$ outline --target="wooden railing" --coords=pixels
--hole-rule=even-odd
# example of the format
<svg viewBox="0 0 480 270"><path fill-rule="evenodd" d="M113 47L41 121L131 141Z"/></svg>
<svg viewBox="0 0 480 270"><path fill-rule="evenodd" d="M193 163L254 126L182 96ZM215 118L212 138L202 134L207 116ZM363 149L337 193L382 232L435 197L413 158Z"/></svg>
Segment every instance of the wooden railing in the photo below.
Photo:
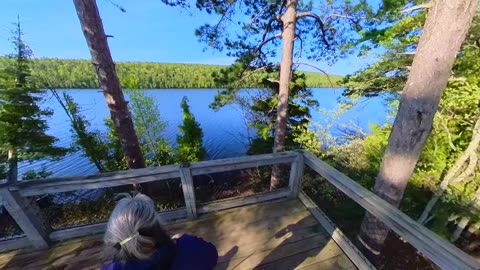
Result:
<svg viewBox="0 0 480 270"><path fill-rule="evenodd" d="M299 198L332 236L344 251L360 269L371 269L372 267L345 236L328 219L325 215L301 189L304 165L308 166L365 209L387 225L400 236L442 269L480 269L479 262L447 241L441 238L351 179L309 153L304 151L296 151L200 162L195 163L125 171L123 172L108 173L85 177L78 177L38 180L34 181L11 183L0 188L0 196L5 207L23 231L26 237L0 242L0 250L19 248L31 245L37 248L47 248L51 242L104 232L105 223L87 225L47 233L43 225L24 202L25 197L80 190L104 188L166 180L180 177L185 201L185 208L160 213L164 220L171 221L194 219L201 214L266 201L290 198ZM290 163L291 167L288 188L244 197L221 200L199 205L196 199L192 176L285 163Z"/></svg>
<svg viewBox="0 0 480 270"><path fill-rule="evenodd" d="M173 178L180 178L186 207L172 211L160 212L161 217L167 222L194 219L200 214L265 201L296 196L298 192L298 184L301 180L303 167L303 154L299 152L285 152L279 153L206 161L188 164L166 166L100 174L83 177L56 178L9 183L0 187L0 198L4 206L22 230L26 237L0 241L0 250L16 249L32 245L36 248L47 248L52 241L60 241L76 237L104 232L105 223L92 224L64 229L51 232L45 226L27 200L27 197L83 190L91 190L169 180ZM288 188L246 197L228 199L202 204L197 204L193 182L193 176L279 164L291 164L291 175Z"/></svg>

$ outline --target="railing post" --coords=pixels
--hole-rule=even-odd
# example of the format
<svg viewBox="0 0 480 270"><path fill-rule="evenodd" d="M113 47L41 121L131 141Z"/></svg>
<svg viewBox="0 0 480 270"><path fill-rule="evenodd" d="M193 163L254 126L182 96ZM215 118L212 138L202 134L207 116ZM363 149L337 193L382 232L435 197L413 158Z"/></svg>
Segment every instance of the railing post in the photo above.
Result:
<svg viewBox="0 0 480 270"><path fill-rule="evenodd" d="M49 240L48 233L44 230L44 226L30 210L25 199L16 191L10 191L8 187L0 188L0 197L4 206L9 213L19 226L35 248L41 249L49 247Z"/></svg>
<svg viewBox="0 0 480 270"><path fill-rule="evenodd" d="M304 156L302 151L297 151L297 156L293 162L292 162L289 180L289 188L290 192L289 197L293 198L297 198L299 194L300 188L302 182L304 170Z"/></svg>
<svg viewBox="0 0 480 270"><path fill-rule="evenodd" d="M18 174L18 161L16 157L13 153L12 151L8 151L8 157L7 162L8 168L7 172L6 177L3 181L0 178L0 186L7 186L13 184L17 182Z"/></svg>
<svg viewBox="0 0 480 270"><path fill-rule="evenodd" d="M7 177L7 183L12 184L18 181L18 160L16 154L11 150L9 151L8 152L8 168L9 166Z"/></svg>
<svg viewBox="0 0 480 270"><path fill-rule="evenodd" d="M197 217L197 213L195 193L193 179L191 173L190 166L189 162L184 164L180 165L179 170L180 170L180 174L182 186L182 188L184 196L188 219L196 219Z"/></svg>

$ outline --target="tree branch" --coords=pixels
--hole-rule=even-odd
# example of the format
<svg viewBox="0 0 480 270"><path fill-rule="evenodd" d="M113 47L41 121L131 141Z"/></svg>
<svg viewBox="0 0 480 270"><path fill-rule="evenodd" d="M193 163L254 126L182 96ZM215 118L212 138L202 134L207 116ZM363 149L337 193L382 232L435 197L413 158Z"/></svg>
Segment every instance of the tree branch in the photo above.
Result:
<svg viewBox="0 0 480 270"><path fill-rule="evenodd" d="M326 75L328 80L332 87L334 87L334 85L330 79L330 77L328 73L327 73L323 70L311 64L300 62L296 62L293 64L299 65L303 65L311 67L319 71L325 75Z"/></svg>
<svg viewBox="0 0 480 270"><path fill-rule="evenodd" d="M215 32L217 32L219 27L225 18L228 18L231 22L231 20L227 15L230 9L236 2L237 1L232 1L226 9L224 13L220 19L215 26Z"/></svg>
<svg viewBox="0 0 480 270"><path fill-rule="evenodd" d="M453 143L452 137L446 122L448 121L444 119L446 118L440 117L442 118L439 118L442 125L447 135L448 141L449 144L452 150L456 150L456 146Z"/></svg>
<svg viewBox="0 0 480 270"><path fill-rule="evenodd" d="M323 21L318 15L311 12L301 12L296 15L297 20L304 17L310 17L316 20L322 33L321 36L324 43L327 47L328 48L330 48L330 45L327 39L326 38L326 34L325 25Z"/></svg>
<svg viewBox="0 0 480 270"><path fill-rule="evenodd" d="M400 13L406 13L420 9L424 9L432 7L434 5L430 2L427 3L413 6L409 8L407 8L405 9L400 11Z"/></svg>
<svg viewBox="0 0 480 270"><path fill-rule="evenodd" d="M301 58L302 57L303 49L303 40L300 35L296 34L295 37L297 40L297 37L300 41L300 45L299 56L297 57Z"/></svg>
<svg viewBox="0 0 480 270"><path fill-rule="evenodd" d="M474 173L477 166L478 160L477 154L476 151L471 153L470 153L468 166L467 167L457 178L452 181L455 183L462 182L464 179L468 177Z"/></svg>
<svg viewBox="0 0 480 270"><path fill-rule="evenodd" d="M277 38L282 36L282 34L281 33L277 33L277 34L267 39L262 41L257 47L254 52L255 53L259 52L259 50L260 52L263 46Z"/></svg>
<svg viewBox="0 0 480 270"><path fill-rule="evenodd" d="M267 68L273 65L266 65L268 66L264 66L251 71L246 75L244 76L243 74L248 70L243 70L240 76L241 76L235 83L233 88L237 89L238 88L240 87L242 82L243 82L251 76L259 71L265 70Z"/></svg>
<svg viewBox="0 0 480 270"><path fill-rule="evenodd" d="M279 10L278 13L277 17L276 19L280 22L282 22L281 18L283 11L283 10L286 6L287 2L287 0L283 0Z"/></svg>
<svg viewBox="0 0 480 270"><path fill-rule="evenodd" d="M275 22L276 18L271 18L267 25L267 27L266 27L264 32L262 36L262 42L264 42L266 38L266 37L271 29L271 27L274 20Z"/></svg>
<svg viewBox="0 0 480 270"><path fill-rule="evenodd" d="M416 51L411 51L413 52L407 52L399 53L399 55L415 55L416 53Z"/></svg>
<svg viewBox="0 0 480 270"><path fill-rule="evenodd" d="M126 11L123 7L116 3L111 0L105 0L108 2L119 9L121 12L125 13Z"/></svg>

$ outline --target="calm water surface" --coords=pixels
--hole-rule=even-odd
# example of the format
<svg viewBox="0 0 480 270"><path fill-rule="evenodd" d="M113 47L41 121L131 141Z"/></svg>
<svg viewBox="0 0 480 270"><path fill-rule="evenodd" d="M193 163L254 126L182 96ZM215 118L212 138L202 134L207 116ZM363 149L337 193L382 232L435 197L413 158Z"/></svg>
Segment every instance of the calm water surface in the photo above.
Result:
<svg viewBox="0 0 480 270"><path fill-rule="evenodd" d="M168 139L174 145L179 126L182 121L182 113L180 105L183 96L187 96L191 110L202 127L204 134L204 143L207 150L209 159L215 159L245 155L248 146L247 129L241 110L235 106L226 106L218 111L210 110L209 106L218 90L212 89L162 89L160 90L145 90L146 94L155 98L159 107L162 120L167 121L169 125L163 136ZM19 171L21 173L31 169L37 169L44 167L58 176L89 175L97 172L95 166L79 152L69 154L60 160L52 161L38 161L31 163L24 162L20 164ZM367 131L371 123L383 124L386 120L386 111L383 97L362 99L354 108L342 115L335 124L340 125L354 123ZM105 131L104 120L109 114L103 95L97 89L87 90L60 90L59 92L67 91L81 107L83 113L90 122L93 128ZM54 114L48 121L50 129L49 134L56 136L59 140L58 144L67 147L71 145L72 139L72 134L70 130L70 123L65 113L56 100L50 94L43 106L52 109ZM318 88L313 90L314 98L319 102L322 109L330 110L335 109L338 100L342 93L341 89ZM312 120L321 123L328 122L325 115L312 110ZM337 134L338 130L333 129L332 134Z"/></svg>

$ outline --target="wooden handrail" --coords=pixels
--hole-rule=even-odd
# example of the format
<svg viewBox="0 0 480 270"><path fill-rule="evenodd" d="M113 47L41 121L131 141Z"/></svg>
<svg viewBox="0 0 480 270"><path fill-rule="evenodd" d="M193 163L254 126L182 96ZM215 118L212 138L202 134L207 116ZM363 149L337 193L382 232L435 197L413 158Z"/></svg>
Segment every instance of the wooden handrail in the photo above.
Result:
<svg viewBox="0 0 480 270"><path fill-rule="evenodd" d="M38 180L17 182L8 188L13 191L16 190L24 197L79 190L95 189L134 184L138 184L175 178L180 178L180 165L170 165L159 167L149 168L99 174L90 176L75 177L53 178ZM294 152L283 152L278 153L214 160L192 163L190 167L192 176L220 172L284 163L289 163L293 161L298 154Z"/></svg>
<svg viewBox="0 0 480 270"><path fill-rule="evenodd" d="M98 174L90 176L54 178L30 181L23 181L14 183L10 182L0 187L0 193L5 193L3 200L7 205L8 210L17 223L25 233L30 242L26 242L25 238L12 240L0 247L0 251L15 247L23 246L29 243L39 248L46 248L50 241L58 241L100 232L104 229L104 223L98 224L93 224L46 233L35 216L30 214L29 206L21 202L24 197L36 196L54 193L94 189L159 181L175 178L179 178L181 182L185 200L186 208L160 214L166 217L170 216L174 219L195 219L198 213L205 213L265 201L286 198L297 192L303 170L303 155L299 152L284 152L278 153L205 161L189 164L175 165ZM203 204L197 208L193 183L193 176L221 172L293 162L289 190L282 190L241 198L234 198Z"/></svg>
<svg viewBox="0 0 480 270"><path fill-rule="evenodd" d="M215 160L197 162L191 164L190 168L193 176L212 173L222 172L257 167L285 163L292 163L299 153L293 151L289 151L285 152L248 156Z"/></svg>
<svg viewBox="0 0 480 270"><path fill-rule="evenodd" d="M353 200L388 226L436 264L444 269L480 269L480 263L450 243L416 222L400 211L354 181L308 152L287 152L200 162L181 166L175 165L102 174L84 177L59 178L16 183L2 189L7 194L4 199L9 198L8 194L17 194L10 199L11 211L17 211L25 217L16 216L23 219L19 224L23 228L28 228L27 238L36 241L37 246L42 247L50 240L62 240L104 230L101 224L94 224L82 227L53 232L47 236L34 225L37 221L24 209L26 205L21 205L20 197L78 190L92 189L142 183L181 177L188 202L186 208L171 212L174 218L181 218L185 217L194 218L198 214L270 200L291 197L297 197L300 190L304 164L310 167ZM265 193L245 198L235 198L196 206L192 177L196 175L221 172L275 164L292 163L288 189ZM23 238L16 243L9 241L8 246L23 245L27 242ZM25 225L21 222L30 223Z"/></svg>
<svg viewBox="0 0 480 270"><path fill-rule="evenodd" d="M408 242L437 265L443 269L460 269L464 270L471 269L480 269L480 263L470 256L449 242L441 238L433 232L415 221L399 210L356 182L319 159L310 153L304 151L305 164L314 170L323 177L330 183L340 190L370 213L375 216Z"/></svg>

